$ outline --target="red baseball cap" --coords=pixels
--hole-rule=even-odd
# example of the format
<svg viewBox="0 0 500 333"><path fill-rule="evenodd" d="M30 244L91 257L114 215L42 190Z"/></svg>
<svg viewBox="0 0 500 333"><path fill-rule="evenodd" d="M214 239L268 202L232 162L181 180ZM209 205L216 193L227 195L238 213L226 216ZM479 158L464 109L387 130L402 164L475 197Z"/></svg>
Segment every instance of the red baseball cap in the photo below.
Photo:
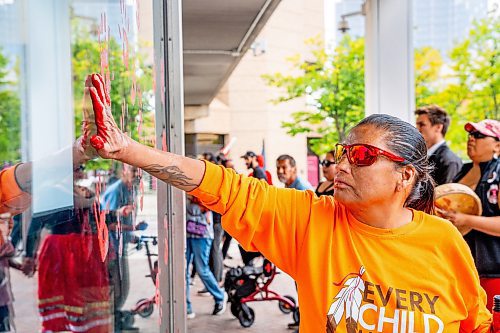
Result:
<svg viewBox="0 0 500 333"><path fill-rule="evenodd" d="M477 131L487 136L493 137L498 139L499 141L500 139L500 121L490 119L486 119L476 123L472 122L470 122L466 123L464 127L467 132Z"/></svg>

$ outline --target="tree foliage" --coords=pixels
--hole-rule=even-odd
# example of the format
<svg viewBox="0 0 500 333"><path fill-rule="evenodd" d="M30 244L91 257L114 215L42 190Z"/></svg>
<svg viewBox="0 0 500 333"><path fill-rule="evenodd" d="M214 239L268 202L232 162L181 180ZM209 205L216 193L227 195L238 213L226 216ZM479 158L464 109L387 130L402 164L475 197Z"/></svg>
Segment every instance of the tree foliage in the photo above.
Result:
<svg viewBox="0 0 500 333"><path fill-rule="evenodd" d="M99 42L96 35L92 33L87 24L82 24L76 17L72 22L72 53L73 87L75 111L75 133L78 137L81 131L83 90L85 79L89 73L101 73L101 55L103 51L107 52L111 83L110 94L112 113L118 125L134 139L140 141L150 142L141 138L138 131L139 122L142 122L143 126L150 126L154 127L154 123L141 121L152 117L148 114L152 111L153 67L145 65L145 55L138 51L134 51L132 44L126 52L128 59L124 62L124 51L122 46L113 36L106 41ZM110 162L99 160L90 162L90 168L106 168ZM142 111L142 120L138 118Z"/></svg>
<svg viewBox="0 0 500 333"><path fill-rule="evenodd" d="M425 47L415 50L415 95L417 107L429 104L437 104L446 109L451 116L452 122L446 137L454 151L466 158L465 150L466 134L463 128L466 121L477 121L487 118L500 119L500 61L499 57L500 25L498 18L491 17L475 22L467 37L455 45L445 59L439 51L431 47ZM290 121L283 122L282 126L292 136L301 133L322 136L314 141L312 147L313 151L320 154L330 149L334 143L343 140L348 130L364 116L364 39L352 39L346 35L340 42L332 55L327 54L318 38L308 41L312 48L312 60L307 60L297 56L291 58L291 64L298 74L292 75L277 73L263 76L268 85L281 89L281 96L273 101L279 104L302 96L311 102L306 109L292 113Z"/></svg>
<svg viewBox="0 0 500 333"><path fill-rule="evenodd" d="M283 122L282 126L292 136L301 133L308 133L321 136L311 141L311 147L314 152L320 154L330 150L336 142L342 141L351 127L363 118L364 114L364 43L362 39L351 39L347 34L335 49L333 54L327 54L323 44L318 37L306 41L312 48L311 52L312 58L305 59L298 55L289 59L293 67L298 70L298 75L277 73L263 76L268 85L280 88L283 94L273 102L279 103L303 97L308 101L308 109L293 112L291 121Z"/></svg>
<svg viewBox="0 0 500 333"><path fill-rule="evenodd" d="M453 119L446 138L451 143L451 148L465 158L466 156L465 150L466 134L462 127L468 121L477 121L488 118L493 119L500 119L500 95L500 61L499 56L500 52L498 43L500 36L500 21L496 18L491 17L475 22L467 37L462 41L456 44L449 54L449 60L445 63L437 50L426 48L416 50L415 58L416 102L417 107L429 104L436 104L444 107Z"/></svg>
<svg viewBox="0 0 500 333"><path fill-rule="evenodd" d="M20 130L21 126L21 105L18 93L19 93L17 81L14 81L17 76L17 72L10 67L9 60L6 52L0 49L0 136L0 161L16 162L20 160L21 156L21 134Z"/></svg>

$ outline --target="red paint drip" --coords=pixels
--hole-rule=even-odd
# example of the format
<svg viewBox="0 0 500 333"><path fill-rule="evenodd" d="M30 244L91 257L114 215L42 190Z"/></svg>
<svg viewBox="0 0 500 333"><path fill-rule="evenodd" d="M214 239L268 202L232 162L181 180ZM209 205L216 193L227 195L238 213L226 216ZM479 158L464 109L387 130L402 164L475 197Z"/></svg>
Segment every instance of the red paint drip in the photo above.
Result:
<svg viewBox="0 0 500 333"><path fill-rule="evenodd" d="M142 110L143 105L142 98L142 89L141 91L140 86L138 86L137 89L137 97L139 109L140 107Z"/></svg>
<svg viewBox="0 0 500 333"><path fill-rule="evenodd" d="M166 130L164 127L162 135L162 151L167 151L166 134Z"/></svg>
<svg viewBox="0 0 500 333"><path fill-rule="evenodd" d="M143 209L144 192L144 182L142 178L141 178L139 186L140 190L140 210L142 213Z"/></svg>
<svg viewBox="0 0 500 333"><path fill-rule="evenodd" d="M135 105L136 99L136 93L137 89L136 87L135 76L134 76L130 91L130 97L132 105Z"/></svg>
<svg viewBox="0 0 500 333"><path fill-rule="evenodd" d="M166 266L168 263L168 242L166 236L164 242L165 246L164 257L164 262ZM168 230L168 221L167 216L164 216L164 226L165 230Z"/></svg>
<svg viewBox="0 0 500 333"><path fill-rule="evenodd" d="M141 107L139 110L138 117L138 134L141 138L142 136L142 131L143 119L143 115Z"/></svg>
<svg viewBox="0 0 500 333"><path fill-rule="evenodd" d="M161 75L160 79L160 83L161 93L160 92L161 97L162 109L165 109L165 77L164 72L165 70L163 60L163 56L160 63L161 68L160 69L160 75Z"/></svg>
<svg viewBox="0 0 500 333"><path fill-rule="evenodd" d="M97 227L97 235L100 254L102 262L104 262L106 258L108 252L109 246L109 235L108 230L105 219L106 215L106 211L101 211L99 204L100 198L101 184L101 180L99 175L98 180L96 187L96 198L93 204L93 211Z"/></svg>

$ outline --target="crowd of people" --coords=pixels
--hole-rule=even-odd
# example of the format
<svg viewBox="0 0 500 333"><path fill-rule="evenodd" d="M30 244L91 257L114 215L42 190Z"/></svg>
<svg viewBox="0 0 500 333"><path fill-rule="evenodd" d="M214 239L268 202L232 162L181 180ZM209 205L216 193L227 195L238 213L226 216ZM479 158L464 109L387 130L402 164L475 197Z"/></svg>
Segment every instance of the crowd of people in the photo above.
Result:
<svg viewBox="0 0 500 333"><path fill-rule="evenodd" d="M91 97L96 121L85 119L86 134L74 144L74 207L31 218L22 270L29 277L38 269L39 310L43 331L108 332L112 325L117 332L135 329L120 320L129 288L127 255L129 243L133 242L132 231L145 229L148 224L135 222L137 187L142 170L187 192L186 219L186 284L187 318L195 318L190 289L192 277L197 273L205 288L198 293L210 294L214 300L213 316L225 313L228 298L223 289L224 262L232 237L239 242L242 262L251 266L257 257L264 256L296 281L300 304L301 332L357 332L361 329L387 331L489 332L492 326L492 296L500 293L500 211L499 196L500 174L500 121L489 119L466 123L468 163L464 163L446 144L445 138L451 119L443 108L433 105L417 109L415 126L388 115L371 115L355 125L343 142L334 145L321 162L323 179L315 189L298 174L296 160L286 153L276 158L276 174L284 189L273 185L271 172L265 169L264 157L248 150L242 157L249 172L237 174L232 160L225 155L206 152L200 159L192 159L143 146L122 133L112 118L105 84L100 74L88 77L85 89ZM10 331L12 298L8 291L9 260L19 242L16 229L21 222L12 223L12 218L29 208L31 163L21 163L3 169L0 174L0 215L2 223L0 242L0 331ZM452 182L466 185L479 196L482 207L481 217L434 207L434 186ZM80 186L82 164L97 156L123 162L122 174L104 188L91 189ZM41 230L45 227L50 233L39 246ZM471 231L462 236L455 227L468 227ZM292 323L289 328L299 329Z"/></svg>
<svg viewBox="0 0 500 333"><path fill-rule="evenodd" d="M464 235L473 257L480 279L480 285L486 292L486 308L492 310L493 295L500 294L500 235L499 186L500 164L497 157L500 152L500 122L488 119L476 123L468 122L464 129L468 133L467 154L471 162L463 164L462 159L450 149L445 140L451 120L444 108L434 105L418 108L415 112L416 128L424 140L428 165L423 171L428 170L428 178L420 191L428 190L431 185L440 185L450 183L464 184L474 190L481 199L482 209L482 216L474 216L452 211L445 211L437 209L434 213L446 218L458 227L468 226L472 231ZM317 196L333 196L335 191L335 177L338 172L338 156L351 149L358 150L357 154L370 155L371 151L359 152L363 147L342 147L327 152L321 162L323 179L314 191ZM276 174L284 187L299 190L314 190L308 182L297 175L296 161L292 156L284 154L276 159ZM242 157L249 172L248 176L262 180L272 185L271 173L263 167L264 157L248 150ZM255 258L261 256L261 252L249 252L239 245L243 265L251 265ZM224 156L214 159L212 153L206 153L201 157L210 162L223 165ZM212 252L211 261L213 256L224 258L223 253ZM220 248L220 242L213 242L212 250ZM188 307L188 318L194 317L191 307ZM297 328L296 323L291 323L288 328ZM231 236L226 231L227 239L231 240ZM205 267L209 269L208 258ZM197 204L202 205L197 198ZM221 279L215 279L220 283ZM198 293L206 292L206 289Z"/></svg>

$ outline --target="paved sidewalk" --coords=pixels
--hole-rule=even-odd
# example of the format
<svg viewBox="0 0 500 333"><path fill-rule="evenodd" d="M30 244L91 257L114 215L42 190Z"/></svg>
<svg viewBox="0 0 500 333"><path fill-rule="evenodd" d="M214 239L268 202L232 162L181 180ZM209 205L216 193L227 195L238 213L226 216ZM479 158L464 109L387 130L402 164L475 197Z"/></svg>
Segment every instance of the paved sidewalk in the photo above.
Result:
<svg viewBox="0 0 500 333"><path fill-rule="evenodd" d="M196 278L195 285L192 289L192 295L193 307L196 314L196 318L188 321L188 332L205 332L209 333L230 332L242 332L249 333L266 332L270 333L287 332L294 332L287 329L287 324L293 322L291 314L285 315L279 310L277 301L256 302L247 304L255 311L255 323L249 328L244 328L240 326L239 321L231 314L228 303L228 310L221 316L211 316L214 304L213 297L201 296L196 295L196 291L203 287L200 280ZM290 295L297 299L294 282L289 276L284 273L280 273L275 278L270 289L284 295ZM235 247L236 251L229 252L239 259L238 247ZM230 260L231 264L236 263L236 261Z"/></svg>

